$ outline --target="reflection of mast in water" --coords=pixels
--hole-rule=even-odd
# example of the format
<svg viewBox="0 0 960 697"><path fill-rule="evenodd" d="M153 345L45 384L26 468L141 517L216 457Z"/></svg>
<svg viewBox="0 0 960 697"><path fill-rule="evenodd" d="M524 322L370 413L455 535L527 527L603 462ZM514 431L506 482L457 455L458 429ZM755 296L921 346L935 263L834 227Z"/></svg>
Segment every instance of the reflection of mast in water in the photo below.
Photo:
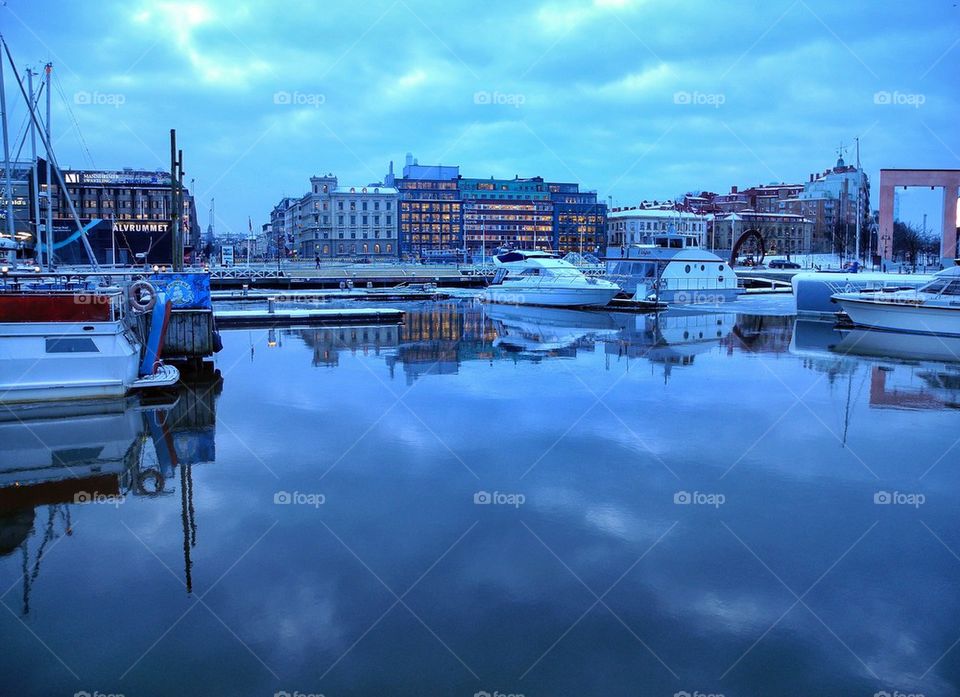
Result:
<svg viewBox="0 0 960 697"><path fill-rule="evenodd" d="M192 473L191 465L183 464L180 466L181 482L181 514L183 534L184 569L186 590L189 595L192 591L192 570L191 549L196 543L196 528L194 515Z"/></svg>
<svg viewBox="0 0 960 697"><path fill-rule="evenodd" d="M29 606L30 594L33 582L37 579L40 569L40 565L48 544L59 537L56 533L55 522L59 518L64 522L64 533L68 536L72 535L72 528L70 510L67 505L49 505L48 510L48 518L43 537L37 551L32 570L30 569L29 556L28 538L24 539L20 545L22 554L23 606L22 614L25 616L29 614Z"/></svg>

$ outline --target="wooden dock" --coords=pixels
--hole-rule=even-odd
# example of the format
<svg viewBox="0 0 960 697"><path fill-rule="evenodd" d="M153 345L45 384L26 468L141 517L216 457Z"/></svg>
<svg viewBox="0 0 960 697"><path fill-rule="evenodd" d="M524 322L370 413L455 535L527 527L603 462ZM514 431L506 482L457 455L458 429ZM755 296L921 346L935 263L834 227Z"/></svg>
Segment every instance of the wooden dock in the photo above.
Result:
<svg viewBox="0 0 960 697"><path fill-rule="evenodd" d="M301 325L397 324L401 323L405 315L404 311L392 308L339 308L335 309L311 309L270 311L266 310L218 310L213 313L218 327L224 328L239 327L271 327Z"/></svg>
<svg viewBox="0 0 960 697"><path fill-rule="evenodd" d="M404 288L384 288L362 289L355 288L343 290L336 289L326 290L274 290L260 289L238 290L220 290L212 291L211 296L214 301L246 302L272 300L279 302L320 302L338 300L353 300L395 302L426 300L444 300L450 298L450 293L438 289L427 290Z"/></svg>

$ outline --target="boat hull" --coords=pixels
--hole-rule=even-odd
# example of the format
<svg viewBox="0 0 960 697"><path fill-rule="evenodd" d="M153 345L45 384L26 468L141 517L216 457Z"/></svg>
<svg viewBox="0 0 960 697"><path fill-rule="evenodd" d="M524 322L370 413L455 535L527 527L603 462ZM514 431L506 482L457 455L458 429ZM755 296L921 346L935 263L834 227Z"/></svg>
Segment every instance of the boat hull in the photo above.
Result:
<svg viewBox="0 0 960 697"><path fill-rule="evenodd" d="M833 297L855 325L877 329L911 333L950 336L960 336L960 303L952 307L932 306L916 303L883 301L852 294L841 293Z"/></svg>
<svg viewBox="0 0 960 697"><path fill-rule="evenodd" d="M532 305L550 307L605 307L620 291L619 287L612 284L600 283L593 285L580 285L569 287L526 287L522 285L506 282L500 285L490 287L480 296L483 301L493 303L515 305Z"/></svg>
<svg viewBox="0 0 960 697"><path fill-rule="evenodd" d="M0 323L0 403L112 398L123 396L138 377L139 351L119 321L86 323L58 322Z"/></svg>

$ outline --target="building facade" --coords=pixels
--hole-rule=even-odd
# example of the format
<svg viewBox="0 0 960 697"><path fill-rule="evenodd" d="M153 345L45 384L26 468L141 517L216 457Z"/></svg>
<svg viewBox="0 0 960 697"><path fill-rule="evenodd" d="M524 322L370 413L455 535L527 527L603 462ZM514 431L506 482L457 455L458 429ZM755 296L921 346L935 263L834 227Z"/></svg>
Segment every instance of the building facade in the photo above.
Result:
<svg viewBox="0 0 960 697"><path fill-rule="evenodd" d="M699 246L707 246L708 216L679 210L659 208L620 208L610 211L607 216L607 246L621 246L631 244L650 244L651 237L658 234L671 233L693 234L698 236Z"/></svg>
<svg viewBox="0 0 960 697"><path fill-rule="evenodd" d="M401 255L413 258L447 257L458 258L463 248L463 224L462 205L458 184L460 176L458 166L435 166L419 165L408 153L402 177L394 180L399 199L399 242Z"/></svg>
<svg viewBox="0 0 960 697"><path fill-rule="evenodd" d="M125 169L121 170L63 170L64 181L78 215L87 230L87 237L99 262L124 264L151 263L168 264L172 259L172 240L170 234L171 177L169 171ZM41 175L41 209L49 189L54 229L53 258L59 263L88 263L85 252L76 236L76 225L71 215L64 191L55 183L48 186ZM193 196L185 186L180 219L186 260L191 262L194 250L202 246L201 231ZM38 173L46 175L42 161Z"/></svg>
<svg viewBox="0 0 960 697"><path fill-rule="evenodd" d="M527 179L475 179L461 178L459 182L460 194L463 201L463 218L464 246L467 252L475 257L483 257L498 249L506 248L521 249L549 249L553 244L554 234L553 219L554 209L552 199L542 178L536 177Z"/></svg>
<svg viewBox="0 0 960 697"><path fill-rule="evenodd" d="M284 197L271 212L271 234L289 245L291 255L301 259L311 260L318 256L322 259L349 258L385 259L398 256L398 193L396 189L377 183L364 186L341 186L333 173L310 178L311 190L298 199Z"/></svg>
<svg viewBox="0 0 960 697"><path fill-rule="evenodd" d="M607 242L607 204L598 201L596 191L580 191L578 183L548 183L547 187L553 203L553 249L562 254L573 252L598 255L604 253Z"/></svg>
<svg viewBox="0 0 960 697"><path fill-rule="evenodd" d="M717 214L712 217L708 234L710 248L718 253L729 252L743 233L752 230L758 231L764 239L765 252L769 255L784 255L809 253L813 246L814 222L800 215L777 213L761 213L749 211L742 211L735 213Z"/></svg>
<svg viewBox="0 0 960 697"><path fill-rule="evenodd" d="M797 195L781 202L781 212L798 214L814 221L813 249L817 252L840 252L853 249L858 213L863 231L869 223L870 213L869 197L870 193L869 180L864 170L846 164L841 156L834 167L819 174L810 174L808 181Z"/></svg>
<svg viewBox="0 0 960 697"><path fill-rule="evenodd" d="M459 166L421 165L408 153L402 177L394 180L400 199L400 246L402 255L422 259L452 260L470 257L478 261L503 248L545 249L565 252L599 253L606 244L606 204L598 202L595 191L581 191L577 183L549 183L541 177L502 179L485 179L462 177Z"/></svg>

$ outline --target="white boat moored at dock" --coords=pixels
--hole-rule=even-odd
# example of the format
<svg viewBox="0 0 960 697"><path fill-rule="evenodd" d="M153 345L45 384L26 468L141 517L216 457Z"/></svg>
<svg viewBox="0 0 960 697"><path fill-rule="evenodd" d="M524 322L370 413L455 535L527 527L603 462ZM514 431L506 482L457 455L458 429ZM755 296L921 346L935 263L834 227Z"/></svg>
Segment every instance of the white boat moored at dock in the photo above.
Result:
<svg viewBox="0 0 960 697"><path fill-rule="evenodd" d="M926 284L914 290L903 290L891 292L878 291L855 293L837 293L833 297L854 324L863 327L912 333L952 336L960 336L960 266L940 271Z"/></svg>
<svg viewBox="0 0 960 697"><path fill-rule="evenodd" d="M551 307L605 307L621 290L618 285L607 280L590 277L570 263L550 253L538 251L512 251L494 257L498 271L491 284L479 297L486 302L516 305L535 305Z"/></svg>

